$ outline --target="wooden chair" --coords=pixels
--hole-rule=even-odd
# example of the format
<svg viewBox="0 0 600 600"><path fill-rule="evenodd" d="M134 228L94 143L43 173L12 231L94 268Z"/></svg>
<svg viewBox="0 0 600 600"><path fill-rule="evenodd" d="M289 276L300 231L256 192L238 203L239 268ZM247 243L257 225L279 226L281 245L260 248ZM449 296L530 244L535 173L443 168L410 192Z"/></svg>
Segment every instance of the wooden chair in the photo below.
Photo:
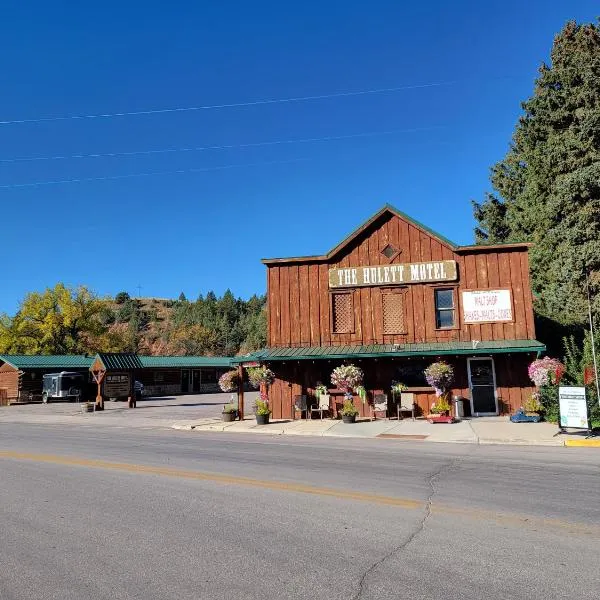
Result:
<svg viewBox="0 0 600 600"><path fill-rule="evenodd" d="M396 404L397 412L397 417L399 421L402 417L402 412L410 412L411 414L412 420L415 420L415 406L414 393L410 393L402 392L399 399Z"/></svg>
<svg viewBox="0 0 600 600"><path fill-rule="evenodd" d="M323 395L318 396L318 406L311 406L310 411L310 417L312 420L312 412L320 412L321 421L323 418L323 412L330 411L330 395L326 394L321 394Z"/></svg>
<svg viewBox="0 0 600 600"><path fill-rule="evenodd" d="M377 412L384 412L386 420L388 417L388 399L386 394L375 394L373 404L371 407L371 420L375 420Z"/></svg>

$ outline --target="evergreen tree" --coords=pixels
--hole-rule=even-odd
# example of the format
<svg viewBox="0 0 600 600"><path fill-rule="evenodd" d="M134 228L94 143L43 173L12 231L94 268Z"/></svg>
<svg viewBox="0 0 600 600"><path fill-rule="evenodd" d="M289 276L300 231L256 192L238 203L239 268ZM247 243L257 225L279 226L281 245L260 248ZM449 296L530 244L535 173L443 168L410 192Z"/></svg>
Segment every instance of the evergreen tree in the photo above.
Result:
<svg viewBox="0 0 600 600"><path fill-rule="evenodd" d="M491 181L498 195L489 195L482 204L474 203L475 217L479 224L475 232L478 242L492 243L499 242L530 241L534 243L530 253L531 272L537 312L560 323L579 325L585 323L587 313L586 278L590 272L595 314L600 313L600 208L600 51L600 30L598 25L569 22L555 38L551 54L551 64L541 66L532 97L523 104L524 113L517 124L512 143L506 157L492 168Z"/></svg>

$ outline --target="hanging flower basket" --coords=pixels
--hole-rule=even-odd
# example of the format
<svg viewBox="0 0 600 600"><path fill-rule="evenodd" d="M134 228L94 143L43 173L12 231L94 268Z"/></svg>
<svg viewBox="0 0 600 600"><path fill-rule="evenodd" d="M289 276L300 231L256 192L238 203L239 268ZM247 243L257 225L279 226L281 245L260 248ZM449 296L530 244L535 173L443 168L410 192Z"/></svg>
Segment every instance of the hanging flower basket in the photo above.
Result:
<svg viewBox="0 0 600 600"><path fill-rule="evenodd" d="M224 392L233 392L238 389L239 377L237 370L232 370L226 372L220 377L218 382L220 389Z"/></svg>
<svg viewBox="0 0 600 600"><path fill-rule="evenodd" d="M424 371L426 380L434 389L437 397L440 397L444 395L449 391L454 380L454 371L452 366L442 360L431 364Z"/></svg>
<svg viewBox="0 0 600 600"><path fill-rule="evenodd" d="M565 367L560 360L549 357L543 357L545 358L535 360L528 366L528 373L530 378L537 388L547 385L558 385L565 371Z"/></svg>
<svg viewBox="0 0 600 600"><path fill-rule="evenodd" d="M252 386L256 389L260 388L262 386L268 386L272 384L275 379L275 375L274 372L265 366L256 367L248 368L247 372L248 374L248 378Z"/></svg>
<svg viewBox="0 0 600 600"><path fill-rule="evenodd" d="M352 398L353 391L360 386L362 386L364 375L362 370L354 365L353 364L337 366L332 372L331 377L331 381L334 386L343 392L347 398Z"/></svg>

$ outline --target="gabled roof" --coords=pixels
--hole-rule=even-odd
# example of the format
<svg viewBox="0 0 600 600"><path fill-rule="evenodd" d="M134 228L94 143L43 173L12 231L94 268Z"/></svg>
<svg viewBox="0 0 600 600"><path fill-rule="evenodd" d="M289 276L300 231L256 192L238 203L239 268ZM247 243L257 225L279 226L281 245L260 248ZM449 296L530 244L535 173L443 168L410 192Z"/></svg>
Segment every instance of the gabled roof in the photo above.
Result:
<svg viewBox="0 0 600 600"><path fill-rule="evenodd" d="M93 358L83 355L0 355L0 360L18 369L26 368L31 369L39 368L48 369L48 368L65 370L75 368L87 368L92 364Z"/></svg>
<svg viewBox="0 0 600 600"><path fill-rule="evenodd" d="M529 247L531 244L526 243L485 245L476 245L460 246L450 240L441 234L437 232L415 219L390 204L386 204L376 213L356 229L336 246L324 255L314 255L298 257L282 258L268 258L262 259L263 264L269 265L269 264L293 262L325 262L330 260L352 242L375 222L386 213L394 215L401 219L406 221L427 235L432 237L450 249L455 252L470 251L483 251L493 249L504 249Z"/></svg>
<svg viewBox="0 0 600 600"><path fill-rule="evenodd" d="M143 365L136 353L98 353L94 360L94 366L99 362L103 365L106 370L126 370L139 369L143 368Z"/></svg>
<svg viewBox="0 0 600 600"><path fill-rule="evenodd" d="M542 353L546 346L537 340L510 340L470 342L451 342L363 345L265 348L245 356L235 357L232 362L236 364L248 362L329 359L367 358L380 357L399 357L478 355L483 355L513 353Z"/></svg>

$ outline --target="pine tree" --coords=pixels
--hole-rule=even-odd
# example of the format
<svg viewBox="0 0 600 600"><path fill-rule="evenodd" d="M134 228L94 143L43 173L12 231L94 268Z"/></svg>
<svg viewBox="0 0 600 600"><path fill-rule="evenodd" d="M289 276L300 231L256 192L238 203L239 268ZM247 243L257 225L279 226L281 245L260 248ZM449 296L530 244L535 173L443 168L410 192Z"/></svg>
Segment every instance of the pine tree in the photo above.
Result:
<svg viewBox="0 0 600 600"><path fill-rule="evenodd" d="M498 195L489 195L482 204L474 203L474 213L479 225L475 231L477 242L487 242L533 241L530 257L533 290L536 297L536 312L562 324L584 324L587 315L586 278L590 272L595 314L600 313L600 203L600 46L600 29L598 25L569 22L555 38L551 54L551 65L541 65L532 98L523 103L524 113L517 124L512 143L506 157L492 168L491 181Z"/></svg>

